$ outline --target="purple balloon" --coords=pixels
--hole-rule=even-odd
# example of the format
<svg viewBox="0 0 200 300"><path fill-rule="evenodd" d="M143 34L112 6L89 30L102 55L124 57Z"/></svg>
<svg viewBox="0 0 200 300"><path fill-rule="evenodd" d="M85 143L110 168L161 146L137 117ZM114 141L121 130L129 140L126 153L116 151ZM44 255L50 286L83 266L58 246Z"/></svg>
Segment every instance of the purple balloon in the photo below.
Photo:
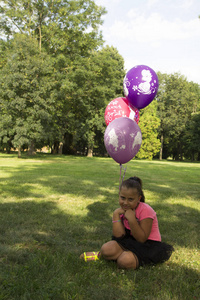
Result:
<svg viewBox="0 0 200 300"><path fill-rule="evenodd" d="M158 90L159 83L157 75L154 70L147 66L143 65L138 65L129 70L125 76L123 83L123 85L124 93L128 100L130 104L131 105L139 109L141 109L149 105L156 95Z"/></svg>
<svg viewBox="0 0 200 300"><path fill-rule="evenodd" d="M104 138L104 143L108 153L117 163L122 164L126 163L132 159L138 152L140 148L142 141L142 136L140 128L135 121L127 117L120 117L112 121L107 127L105 131Z"/></svg>

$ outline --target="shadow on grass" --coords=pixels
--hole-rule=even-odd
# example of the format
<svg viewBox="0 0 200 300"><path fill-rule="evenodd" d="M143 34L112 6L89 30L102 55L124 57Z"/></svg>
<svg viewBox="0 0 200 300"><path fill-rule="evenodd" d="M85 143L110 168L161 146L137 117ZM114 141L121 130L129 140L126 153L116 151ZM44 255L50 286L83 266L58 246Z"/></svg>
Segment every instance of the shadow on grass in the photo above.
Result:
<svg viewBox="0 0 200 300"><path fill-rule="evenodd" d="M200 288L199 283L199 271L186 266L181 266L178 264L171 262L167 263L153 267L147 267L140 270L136 272L135 284L137 285L136 298L141 299L149 299L147 300L156 299L178 299L186 300L189 299L199 299ZM131 279L131 274L129 274L127 278ZM143 282L145 277L145 283Z"/></svg>
<svg viewBox="0 0 200 300"><path fill-rule="evenodd" d="M162 239L174 245L178 245L183 247L192 248L198 247L200 239L200 225L199 220L200 214L198 209L187 207L183 205L179 204L175 204L171 205L167 203L161 203L159 204L157 203L152 206L156 212L158 217L160 232L161 230Z"/></svg>
<svg viewBox="0 0 200 300"><path fill-rule="evenodd" d="M85 218L78 218L60 210L54 202L47 202L24 201L17 203L12 202L8 203L0 204L0 299L80 299L85 293L84 288L87 291L90 280L87 273L94 272L87 270L88 266L79 259L82 248L88 244L88 239L92 240L93 232L90 232ZM98 240L93 239L92 245L99 248L99 237Z"/></svg>
<svg viewBox="0 0 200 300"><path fill-rule="evenodd" d="M183 296L197 296L198 272L194 270L172 263L139 269L138 271L119 271L115 264L102 261L95 263L87 264L78 259L83 247L94 247L98 248L109 235L108 229L110 204L97 202L88 206L89 211L87 216L77 218L59 209L55 202L47 202L23 201L18 203L8 203L0 204L1 217L0 222L0 288L0 298L9 300L24 299L97 299L112 299L158 299L159 295L163 299L188 299ZM104 225L101 215L107 219Z"/></svg>
<svg viewBox="0 0 200 300"><path fill-rule="evenodd" d="M17 203L8 203L0 204L1 217L0 224L1 253L5 252L5 259L11 251L17 252L21 255L22 252L26 252L29 247L33 250L35 249L46 248L53 246L62 248L66 251L76 251L79 238L84 237L84 228L78 222L75 222L74 217L59 209L56 203L52 202L47 202L24 201ZM7 251L3 251L5 245Z"/></svg>

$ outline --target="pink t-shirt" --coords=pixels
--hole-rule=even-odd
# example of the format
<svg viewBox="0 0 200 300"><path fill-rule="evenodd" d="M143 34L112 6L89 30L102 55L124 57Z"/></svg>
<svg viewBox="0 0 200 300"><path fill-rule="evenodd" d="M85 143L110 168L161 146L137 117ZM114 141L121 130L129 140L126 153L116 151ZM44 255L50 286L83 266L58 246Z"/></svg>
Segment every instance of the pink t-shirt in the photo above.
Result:
<svg viewBox="0 0 200 300"><path fill-rule="evenodd" d="M153 219L152 228L150 234L148 238L150 240L161 241L161 237L159 229L158 222L157 218L156 213L149 205L141 201L135 211L136 218L138 221L139 222L143 220L144 219L149 218ZM130 227L127 219L125 219L124 215L119 216L122 220L125 227L126 228L130 230Z"/></svg>

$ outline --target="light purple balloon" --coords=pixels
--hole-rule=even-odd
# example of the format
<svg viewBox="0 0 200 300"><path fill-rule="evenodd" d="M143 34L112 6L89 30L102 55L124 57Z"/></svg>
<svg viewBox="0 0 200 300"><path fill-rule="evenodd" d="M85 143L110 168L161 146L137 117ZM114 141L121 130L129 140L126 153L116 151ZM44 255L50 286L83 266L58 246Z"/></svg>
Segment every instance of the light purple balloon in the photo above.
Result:
<svg viewBox="0 0 200 300"><path fill-rule="evenodd" d="M124 93L130 104L131 105L139 109L141 109L145 107L150 104L156 95L158 90L159 83L157 75L154 70L147 66L143 65L138 65L129 70L125 76L123 83L123 85Z"/></svg>
<svg viewBox="0 0 200 300"><path fill-rule="evenodd" d="M127 117L121 117L112 121L107 127L105 131L104 138L104 143L108 153L117 163L122 164L126 163L132 159L138 152L141 146L142 140L142 136L140 128L135 121Z"/></svg>

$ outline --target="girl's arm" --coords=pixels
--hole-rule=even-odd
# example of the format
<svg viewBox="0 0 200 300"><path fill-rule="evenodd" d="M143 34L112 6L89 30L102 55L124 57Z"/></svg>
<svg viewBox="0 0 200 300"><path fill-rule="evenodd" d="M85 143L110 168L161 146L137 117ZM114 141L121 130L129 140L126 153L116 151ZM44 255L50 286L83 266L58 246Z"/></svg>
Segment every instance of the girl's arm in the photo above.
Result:
<svg viewBox="0 0 200 300"><path fill-rule="evenodd" d="M128 220L131 231L132 234L135 239L140 242L143 243L147 240L150 234L152 226L153 220L154 219L149 218L143 219L138 225L138 222L135 216L135 210L132 210L130 209L125 212L125 216L127 219Z"/></svg>
<svg viewBox="0 0 200 300"><path fill-rule="evenodd" d="M113 236L117 237L121 237L121 236L125 235L125 229L123 224L120 218L120 215L125 213L125 211L121 208L119 208L115 210L113 214L113 220L112 218L113 224Z"/></svg>

